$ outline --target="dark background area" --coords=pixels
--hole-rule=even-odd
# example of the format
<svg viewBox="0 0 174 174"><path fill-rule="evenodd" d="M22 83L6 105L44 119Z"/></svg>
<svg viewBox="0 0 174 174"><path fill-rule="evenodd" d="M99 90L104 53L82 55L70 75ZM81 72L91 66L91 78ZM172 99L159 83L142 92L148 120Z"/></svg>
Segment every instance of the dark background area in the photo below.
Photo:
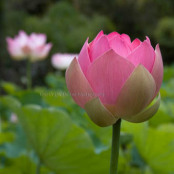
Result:
<svg viewBox="0 0 174 174"><path fill-rule="evenodd" d="M159 42L165 65L166 64L172 64L174 59L174 0L94 0L18 0L1 0L0 3L0 80L9 81L22 85L22 79L25 75L25 61L18 62L11 59L6 48L6 37L8 36L13 37L18 34L18 30L24 30L29 34L32 32L45 33L48 38L48 42L52 42L53 46L49 58L42 62L35 63L32 70L34 83L36 85L40 85L44 83L44 76L49 72L54 70L50 63L50 58L53 53L60 52L79 53L80 50L88 35L91 41L99 31L103 29L106 34L115 30L121 33L126 33L130 35L132 40L136 38L145 39L145 36L149 36L154 47Z"/></svg>

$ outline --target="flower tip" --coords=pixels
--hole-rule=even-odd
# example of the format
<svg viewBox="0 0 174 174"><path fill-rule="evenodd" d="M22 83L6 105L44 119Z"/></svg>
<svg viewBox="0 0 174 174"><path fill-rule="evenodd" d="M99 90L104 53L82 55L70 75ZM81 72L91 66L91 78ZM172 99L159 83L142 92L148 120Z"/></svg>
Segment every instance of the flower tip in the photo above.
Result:
<svg viewBox="0 0 174 174"><path fill-rule="evenodd" d="M146 40L150 40L148 36L145 36Z"/></svg>
<svg viewBox="0 0 174 174"><path fill-rule="evenodd" d="M89 44L89 38L88 36L85 42L85 43Z"/></svg>
<svg viewBox="0 0 174 174"><path fill-rule="evenodd" d="M151 43L151 42L148 36L146 36L146 40L150 45Z"/></svg>
<svg viewBox="0 0 174 174"><path fill-rule="evenodd" d="M24 30L20 30L19 33L19 35L24 34L26 35L26 32Z"/></svg>
<svg viewBox="0 0 174 174"><path fill-rule="evenodd" d="M6 38L6 42L9 43L12 39L13 38L7 37Z"/></svg>
<svg viewBox="0 0 174 174"><path fill-rule="evenodd" d="M103 30L102 30L98 33L104 34Z"/></svg>
<svg viewBox="0 0 174 174"><path fill-rule="evenodd" d="M52 48L53 44L52 43L48 43L47 45L49 48L50 50Z"/></svg>
<svg viewBox="0 0 174 174"><path fill-rule="evenodd" d="M155 48L155 50L158 49L160 49L159 43L158 42Z"/></svg>

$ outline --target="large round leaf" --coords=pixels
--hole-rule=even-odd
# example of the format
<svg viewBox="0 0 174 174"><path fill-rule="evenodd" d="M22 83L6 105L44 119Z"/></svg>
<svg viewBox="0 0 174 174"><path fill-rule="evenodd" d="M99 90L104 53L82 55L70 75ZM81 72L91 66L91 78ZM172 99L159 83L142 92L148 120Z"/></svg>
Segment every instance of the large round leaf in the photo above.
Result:
<svg viewBox="0 0 174 174"><path fill-rule="evenodd" d="M49 109L43 109L35 105L31 106L28 105L21 108L20 112L18 114L21 122L23 126L29 141L39 157L42 163L57 173L66 174L89 174L93 173L98 174L104 174L108 172L109 166L109 155L108 151L103 151L102 153L96 154L91 140L86 132L81 128L76 126L67 115L63 112L59 110L51 108Z"/></svg>
<svg viewBox="0 0 174 174"><path fill-rule="evenodd" d="M159 127L156 129L149 127L147 123L137 124L126 123L124 122L123 126L123 130L127 132L132 133L134 136L135 143L138 149L140 154L145 161L151 168L154 172L154 173L167 174L173 174L174 172L174 167L173 163L174 159L174 126L173 124L169 124L163 125Z"/></svg>

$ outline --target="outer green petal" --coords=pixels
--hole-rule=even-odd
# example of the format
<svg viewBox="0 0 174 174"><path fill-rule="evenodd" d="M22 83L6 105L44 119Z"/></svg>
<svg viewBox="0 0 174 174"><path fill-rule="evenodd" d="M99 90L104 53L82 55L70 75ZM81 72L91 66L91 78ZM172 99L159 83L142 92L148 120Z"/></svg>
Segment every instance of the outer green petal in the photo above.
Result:
<svg viewBox="0 0 174 174"><path fill-rule="evenodd" d="M120 118L115 118L105 107L100 101L99 97L95 98L86 103L84 108L89 116L93 122L99 126L103 127L111 125L112 125Z"/></svg>
<svg viewBox="0 0 174 174"><path fill-rule="evenodd" d="M124 119L130 122L137 123L143 122L148 120L149 119L153 116L154 116L156 112L157 112L160 105L160 98L161 100L160 93L157 99L154 104L148 107L138 114L130 117L125 117Z"/></svg>
<svg viewBox="0 0 174 174"><path fill-rule="evenodd" d="M67 87L72 97L77 104L83 108L84 108L84 105L89 101L94 98L95 94L94 94L92 89L85 76L82 71L77 59L75 58L74 58L71 63L66 72L66 81Z"/></svg>
<svg viewBox="0 0 174 174"><path fill-rule="evenodd" d="M137 114L143 110L146 107L146 105L147 107L154 97L154 96L156 89L156 85L154 80L152 76L146 68L143 67L145 66L140 65L139 66L135 68L135 69L126 82L122 88L120 93L118 97L117 96L116 104L113 106L107 106L108 109L115 115L122 118L129 117Z"/></svg>
<svg viewBox="0 0 174 174"><path fill-rule="evenodd" d="M158 43L155 49L155 60L152 71L151 73L156 83L157 88L156 89L156 95L159 91L162 83L163 77L163 65L162 56L160 50L159 45Z"/></svg>

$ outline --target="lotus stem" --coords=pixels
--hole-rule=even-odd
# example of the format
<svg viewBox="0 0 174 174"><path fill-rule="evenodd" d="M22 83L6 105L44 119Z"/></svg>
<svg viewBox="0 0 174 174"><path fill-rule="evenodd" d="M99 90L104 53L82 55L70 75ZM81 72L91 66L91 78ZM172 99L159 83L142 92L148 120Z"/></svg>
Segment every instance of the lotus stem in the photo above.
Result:
<svg viewBox="0 0 174 174"><path fill-rule="evenodd" d="M31 62L28 58L27 65L27 89L31 89L32 85L32 80L31 67Z"/></svg>
<svg viewBox="0 0 174 174"><path fill-rule="evenodd" d="M119 151L120 137L121 120L122 119L119 119L113 126L112 141L111 157L110 166L110 174L117 174L118 164Z"/></svg>
<svg viewBox="0 0 174 174"><path fill-rule="evenodd" d="M36 174L40 174L41 170L41 163L40 158L39 160L36 167Z"/></svg>

